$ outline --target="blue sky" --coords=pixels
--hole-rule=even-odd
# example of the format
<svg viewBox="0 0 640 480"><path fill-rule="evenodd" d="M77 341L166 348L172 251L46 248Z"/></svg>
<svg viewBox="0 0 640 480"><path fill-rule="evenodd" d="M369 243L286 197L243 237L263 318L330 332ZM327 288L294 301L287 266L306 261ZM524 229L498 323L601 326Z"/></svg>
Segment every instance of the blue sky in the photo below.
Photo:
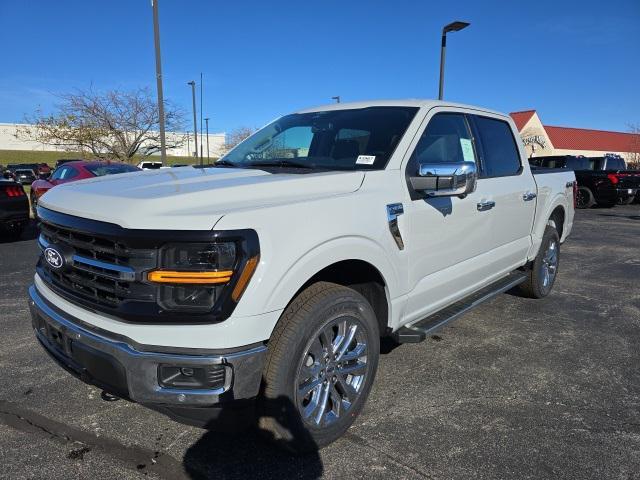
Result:
<svg viewBox="0 0 640 480"><path fill-rule="evenodd" d="M297 109L329 102L332 95L340 95L344 101L377 98L436 97L441 26L456 19L472 22L469 28L448 36L445 98L507 111L536 108L545 124L626 131L628 123L640 123L640 1L488 1L326 0L322 2L265 1L159 0L165 97L190 112L191 98L186 82L204 73L204 114L211 117L210 131L227 131L242 125L259 126L280 115ZM0 69L0 122L19 121L39 107L48 112L55 103L55 94L93 85L96 89L150 87L155 91L152 15L150 0L79 1L0 0L0 44L4 45Z"/></svg>

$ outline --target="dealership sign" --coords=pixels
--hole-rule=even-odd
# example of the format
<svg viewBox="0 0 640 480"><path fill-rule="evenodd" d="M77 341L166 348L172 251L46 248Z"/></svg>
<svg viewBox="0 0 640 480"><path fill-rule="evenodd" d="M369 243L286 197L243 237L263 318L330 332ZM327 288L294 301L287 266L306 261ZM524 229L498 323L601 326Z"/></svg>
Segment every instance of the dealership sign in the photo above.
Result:
<svg viewBox="0 0 640 480"><path fill-rule="evenodd" d="M535 144L539 145L544 149L546 146L546 142L547 142L544 136L540 135L535 135L533 136L523 137L522 140L524 145L531 145Z"/></svg>

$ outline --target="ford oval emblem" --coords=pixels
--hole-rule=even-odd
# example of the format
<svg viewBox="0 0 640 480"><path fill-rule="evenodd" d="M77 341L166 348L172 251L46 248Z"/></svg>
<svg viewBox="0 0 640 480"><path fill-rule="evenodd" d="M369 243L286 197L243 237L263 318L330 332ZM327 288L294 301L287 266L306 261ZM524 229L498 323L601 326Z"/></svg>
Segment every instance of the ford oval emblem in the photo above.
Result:
<svg viewBox="0 0 640 480"><path fill-rule="evenodd" d="M64 258L61 253L52 247L49 247L44 250L44 259L51 267L55 269L59 269L63 267L64 263Z"/></svg>

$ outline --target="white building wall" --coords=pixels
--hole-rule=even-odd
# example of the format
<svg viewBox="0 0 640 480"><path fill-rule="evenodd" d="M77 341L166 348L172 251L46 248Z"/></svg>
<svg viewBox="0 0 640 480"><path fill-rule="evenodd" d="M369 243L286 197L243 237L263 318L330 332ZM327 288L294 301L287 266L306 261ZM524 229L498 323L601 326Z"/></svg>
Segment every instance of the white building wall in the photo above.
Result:
<svg viewBox="0 0 640 480"><path fill-rule="evenodd" d="M64 149L34 141L26 140L17 138L17 133L21 127L29 126L24 124L20 124L0 123L0 150L48 151L64 151ZM184 139L184 144L181 148L167 149L167 155L172 156L195 156L194 138L193 134L189 134L189 140L187 143L187 134L178 132L166 132L167 144L175 143L178 139ZM225 143L226 133L210 133L208 137L210 157L220 157ZM206 134L202 137L203 153L203 157L206 158L207 148L206 144L207 136ZM198 151L201 138L200 133L198 136ZM191 149L191 155L188 154Z"/></svg>

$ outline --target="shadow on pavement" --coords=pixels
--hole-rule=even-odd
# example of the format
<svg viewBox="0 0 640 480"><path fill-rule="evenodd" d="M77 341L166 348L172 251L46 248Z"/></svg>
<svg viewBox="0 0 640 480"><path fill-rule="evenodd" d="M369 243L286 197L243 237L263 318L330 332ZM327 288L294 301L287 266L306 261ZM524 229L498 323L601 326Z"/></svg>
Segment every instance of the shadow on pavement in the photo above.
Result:
<svg viewBox="0 0 640 480"><path fill-rule="evenodd" d="M599 213L598 216L608 217L625 218L633 220L640 220L640 215L629 215L621 214L623 215L615 214L609 214Z"/></svg>
<svg viewBox="0 0 640 480"><path fill-rule="evenodd" d="M183 458L183 468L191 479L211 479L215 478L234 479L259 478L262 480L296 478L308 480L320 478L324 470L317 446L300 420L292 429L298 432L296 438L274 438L270 432L259 427L256 415L250 428L243 432L228 433L228 426L234 422L235 418L227 418L223 409L221 414L207 425L208 431L188 449ZM292 414L295 407L287 397L279 397L270 401L268 406L263 407L263 411L267 412L260 420L261 426L265 419L281 425L284 418L298 418ZM295 454L286 451L304 444L309 453ZM238 415L231 411L228 415Z"/></svg>

